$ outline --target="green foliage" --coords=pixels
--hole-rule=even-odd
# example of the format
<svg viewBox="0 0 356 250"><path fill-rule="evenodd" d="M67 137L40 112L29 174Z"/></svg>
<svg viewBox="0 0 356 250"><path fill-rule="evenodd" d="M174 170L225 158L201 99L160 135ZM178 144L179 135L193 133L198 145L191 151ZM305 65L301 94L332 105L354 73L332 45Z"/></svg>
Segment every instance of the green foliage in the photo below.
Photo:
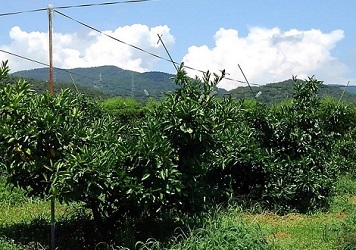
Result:
<svg viewBox="0 0 356 250"><path fill-rule="evenodd" d="M291 100L272 106L263 105L256 101L217 97L217 85L224 77L224 71L219 75L207 72L202 79L190 79L181 65L174 80L178 90L168 94L161 103L149 103L146 108L132 98L112 98L99 105L80 94L65 90L51 96L48 92L39 94L33 91L28 83L21 81L6 85L8 68L5 63L0 69L2 84L0 91L0 155L1 171L6 173L7 182L23 189L31 196L56 196L60 202L80 202L91 209L99 232L108 237L121 225L131 224L136 227L149 221L153 223L178 220L178 213L199 213L217 203L223 203L238 197L245 197L259 201L283 212L292 210L309 211L326 203L334 188L337 175L348 172L354 177L356 148L355 108L332 100L322 100L318 94L321 82L312 77L305 81L295 80L295 91ZM202 234L197 234L195 239L211 238L210 229ZM230 235L231 224L222 233ZM237 239L231 237L231 242L238 244ZM210 247L210 243L201 243L205 247ZM238 228L232 232L240 232Z"/></svg>
<svg viewBox="0 0 356 250"><path fill-rule="evenodd" d="M259 191L264 180L263 165L263 151L260 145L258 130L253 127L251 123L258 126L262 110L262 106L258 103L254 101L248 101L234 102L226 99L222 106L224 113L229 114L224 119L224 128L218 134L221 144L217 151L218 156L215 162L220 165L222 176L218 177L226 182L229 186L226 191L231 193L230 198L242 195L251 195Z"/></svg>
<svg viewBox="0 0 356 250"><path fill-rule="evenodd" d="M211 216L205 223L203 227L194 229L189 232L189 234L184 234L177 236L175 242L167 249L271 249L266 240L260 227L256 224L252 224L248 225L241 220L233 217L229 217L229 212L222 213L217 216Z"/></svg>
<svg viewBox="0 0 356 250"><path fill-rule="evenodd" d="M274 83L270 83L256 87L257 86L252 86L252 90L248 87L239 87L228 92L233 98L244 99L257 99L261 103L269 105L279 104L280 103L292 99L294 92L294 86L295 84L293 78L285 81ZM319 86L317 94L321 97L333 98L338 101L342 95L343 91L343 87L336 85L329 85L323 84ZM349 87L343 96L343 101L350 104L356 104L356 97L355 93L352 93L352 87ZM262 93L256 97L256 93L260 93L258 92Z"/></svg>
<svg viewBox="0 0 356 250"><path fill-rule="evenodd" d="M337 195L356 195L356 177L350 174L345 174L341 176L338 179L336 187L335 192Z"/></svg>
<svg viewBox="0 0 356 250"><path fill-rule="evenodd" d="M337 249L350 250L354 250L356 246L356 213L354 209L352 211L346 219L333 225L329 226L328 230L336 232L337 236L336 238L337 244Z"/></svg>
<svg viewBox="0 0 356 250"><path fill-rule="evenodd" d="M220 80L224 77L224 71L221 76L216 75L212 76L208 71L202 80L191 80L181 66L174 81L180 87L174 93L168 94L166 98L157 108L153 113L154 118L149 119L159 119L160 129L169 140L178 155L178 168L182 176L183 187L181 197L181 208L185 211L200 211L211 199L212 193L207 191L210 183L206 181L212 169L211 164L213 158L211 153L218 145L214 139L214 134L218 132L219 127L224 117L219 116L218 110L220 105L216 95L216 86Z"/></svg>
<svg viewBox="0 0 356 250"><path fill-rule="evenodd" d="M9 205L20 204L26 201L28 199L27 198L24 193L23 190L17 188L13 188L8 185L6 185L6 181L5 174L4 174L0 176L0 203L5 205L5 204Z"/></svg>
<svg viewBox="0 0 356 250"><path fill-rule="evenodd" d="M131 97L114 97L103 101L102 105L104 110L118 118L119 122L125 123L136 120L141 118L145 115L146 111L142 104L138 102L138 101Z"/></svg>
<svg viewBox="0 0 356 250"><path fill-rule="evenodd" d="M9 71L10 73L10 68L8 66L8 61L2 61L0 68L0 82L1 84L3 80L4 81L8 76Z"/></svg>
<svg viewBox="0 0 356 250"><path fill-rule="evenodd" d="M340 169L344 172L349 172L351 176L355 177L356 179L356 129L354 126L354 128L344 135L341 139L337 141L337 144L335 148L335 154L339 156L340 158Z"/></svg>
<svg viewBox="0 0 356 250"><path fill-rule="evenodd" d="M17 245L10 240L4 237L0 237L0 245L1 249L6 250L18 250L19 248Z"/></svg>
<svg viewBox="0 0 356 250"><path fill-rule="evenodd" d="M83 201L96 212L99 207L91 206L103 194L96 189L104 177L96 174L102 171L94 168L86 172L81 165L81 171L70 171L76 166L71 164L71 157L85 158L86 149L90 148L92 156L99 156L95 149L104 144L108 147L109 140L105 141L106 130L110 124L109 120L102 117L103 113L99 106L81 95L65 90L53 96L48 93L38 94L31 90L29 84L23 81L7 85L0 90L0 117L1 162L2 168L6 171L7 180L15 186L22 188L31 196L47 197L54 195L62 201ZM92 177L80 183L75 177L82 175ZM70 179L71 187L65 186ZM81 197L78 193L82 194L85 198ZM105 161L100 164L105 165Z"/></svg>
<svg viewBox="0 0 356 250"><path fill-rule="evenodd" d="M267 119L269 126L265 140L267 152L269 159L266 163L266 167L267 177L265 187L262 194L266 201L283 209L295 208L302 211L305 211L324 204L334 187L334 183L338 172L338 164L337 159L332 158L333 138L329 131L324 127L325 121L320 117L321 104L320 99L317 95L318 87L322 84L313 77L304 82L298 82L295 78L296 84L293 104L272 109Z"/></svg>
<svg viewBox="0 0 356 250"><path fill-rule="evenodd" d="M91 123L100 116L100 111L96 106L90 103L82 96L73 94L68 91L63 91L55 96L51 96L48 92L42 95L37 95L31 90L29 85L25 82L19 82L14 85L9 85L1 90L1 128L0 133L2 142L1 149L3 153L3 163L9 176L9 181L15 185L25 189L31 194L35 195L44 196L51 194L51 186L53 181L55 181L55 174L65 167L63 160L67 151L74 151L73 147L79 147L85 144L87 136L81 128L83 123Z"/></svg>
<svg viewBox="0 0 356 250"><path fill-rule="evenodd" d="M356 176L356 110L355 106L348 105L342 102L337 102L334 100L327 99L323 100L319 116L322 122L322 125L325 133L329 134L333 139L335 144L333 148L334 157L337 157L339 161L339 168L342 173L349 172L354 176Z"/></svg>
<svg viewBox="0 0 356 250"><path fill-rule="evenodd" d="M97 119L87 126L83 126L77 130L78 137L82 134L84 140L83 143L77 143L73 144L69 147L64 159L63 163L66 167L56 174L56 181L53 186L55 192L59 194L58 197L60 201L70 202L73 201L82 201L88 208L92 209L94 217L98 223L105 218L109 212L105 211L105 208L110 205L109 201L105 198L112 193L111 192L114 183L119 182L118 177L114 175L113 169L115 165L119 161L123 154L120 147L120 129L112 119L103 117L102 119Z"/></svg>

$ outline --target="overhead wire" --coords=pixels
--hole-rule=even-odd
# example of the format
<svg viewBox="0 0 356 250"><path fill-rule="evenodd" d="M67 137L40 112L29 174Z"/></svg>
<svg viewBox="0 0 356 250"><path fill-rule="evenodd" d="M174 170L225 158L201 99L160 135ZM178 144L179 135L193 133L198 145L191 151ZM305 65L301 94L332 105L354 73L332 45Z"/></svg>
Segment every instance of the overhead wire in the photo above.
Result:
<svg viewBox="0 0 356 250"><path fill-rule="evenodd" d="M26 60L39 64L45 66L49 67L49 65L45 63L38 61L34 59L33 59L23 56L7 51L6 51L2 49L0 49L0 52L2 52L16 57Z"/></svg>
<svg viewBox="0 0 356 250"><path fill-rule="evenodd" d="M43 11L47 11L47 8L43 8L39 9L30 10L22 11L12 12L4 13L0 13L0 17L5 16L15 15L27 13L31 13Z"/></svg>
<svg viewBox="0 0 356 250"><path fill-rule="evenodd" d="M43 66L49 67L49 64L41 62L37 60L26 57L18 54L7 51L6 50L0 49L0 52L2 52L10 55L16 57L29 61L35 63L39 64ZM77 87L72 76L73 75L75 75L82 78L90 80L92 82L98 81L95 79L87 77L89 76L82 75L67 69L57 68L54 69L57 70L62 71L68 73L69 73L70 77L71 78L74 85L75 89L77 89ZM131 92L131 90L126 88L120 87L116 87L119 89L129 92ZM143 93L138 95L136 91L136 96L147 96ZM160 97L163 95L151 95L150 93L150 96L156 97ZM128 94L126 95L120 95L123 96L131 96Z"/></svg>
<svg viewBox="0 0 356 250"><path fill-rule="evenodd" d="M129 0L127 1L116 1L100 3L84 4L74 5L66 6L62 6L54 7L54 9L66 9L75 8L88 7L99 6L112 5L121 4L136 3L145 2L156 1L154 0Z"/></svg>
<svg viewBox="0 0 356 250"><path fill-rule="evenodd" d="M2 52L10 55L13 56L26 60L39 64L44 66L49 67L49 64L41 62L37 60L33 59L14 53L0 49L0 52ZM55 68L58 70L63 71L70 74L71 79L72 78L71 74L72 74L92 80L92 79L89 78L85 76L83 76L73 72L70 72L70 70L63 69L59 68ZM74 80L73 81L74 83Z"/></svg>
<svg viewBox="0 0 356 250"><path fill-rule="evenodd" d="M67 9L74 8L89 7L96 6L115 5L120 4L137 3L142 2L157 1L155 0L128 0L126 1L116 1L100 3L82 4L76 5L72 5L64 6L52 7L55 9ZM41 8L37 9L29 10L12 12L4 13L0 13L0 17L3 16L17 15L19 14L32 13L37 12L46 11L49 9L47 8Z"/></svg>
<svg viewBox="0 0 356 250"><path fill-rule="evenodd" d="M83 26L101 34L108 37L109 38L126 45L149 55L157 58L164 61L172 63L175 65L181 64L177 62L148 51L142 48L132 44L126 42L122 40L103 32L100 30L90 25L78 20L63 13L54 9L54 13L55 12ZM184 68L203 73L207 72L187 65L183 65ZM247 82L235 79L229 77L225 77L224 79L237 82L246 84ZM258 84L250 83L252 85L257 85L258 87Z"/></svg>
<svg viewBox="0 0 356 250"><path fill-rule="evenodd" d="M100 3L83 4L53 7L53 11L79 24L97 32L110 38L116 41L131 47L142 52L150 55L157 58L174 64L175 65L179 65L180 63L173 61L172 58L168 59L159 55L155 54L144 49L121 40L103 32L96 28L83 22L77 20L55 9L65 9L76 8L96 6L100 6L120 4L136 3L154 1L156 0L128 0L126 1L115 1ZM0 14L0 18L2 16L19 14L43 11L47 11L49 8L42 8L40 9L31 10L25 11L21 11L8 13L4 13ZM244 81L239 80L224 76L224 79L227 80L236 82L250 85L259 86L259 84L251 83ZM195 68L187 65L183 65L184 68L192 70L201 73L205 73L206 71ZM44 65L47 66L49 65Z"/></svg>

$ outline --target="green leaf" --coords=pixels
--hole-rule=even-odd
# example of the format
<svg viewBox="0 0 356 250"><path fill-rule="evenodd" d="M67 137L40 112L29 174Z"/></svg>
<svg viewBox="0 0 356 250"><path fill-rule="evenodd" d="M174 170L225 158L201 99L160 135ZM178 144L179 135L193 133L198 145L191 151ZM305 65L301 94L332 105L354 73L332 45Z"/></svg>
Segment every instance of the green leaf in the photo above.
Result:
<svg viewBox="0 0 356 250"><path fill-rule="evenodd" d="M25 152L27 153L25 154L31 155L31 151L28 147Z"/></svg>
<svg viewBox="0 0 356 250"><path fill-rule="evenodd" d="M8 142L9 143L13 143L11 142L15 141L15 137L14 139L13 137L9 139Z"/></svg>
<svg viewBox="0 0 356 250"><path fill-rule="evenodd" d="M150 175L151 174L147 173L142 177L141 181L143 181L150 177Z"/></svg>

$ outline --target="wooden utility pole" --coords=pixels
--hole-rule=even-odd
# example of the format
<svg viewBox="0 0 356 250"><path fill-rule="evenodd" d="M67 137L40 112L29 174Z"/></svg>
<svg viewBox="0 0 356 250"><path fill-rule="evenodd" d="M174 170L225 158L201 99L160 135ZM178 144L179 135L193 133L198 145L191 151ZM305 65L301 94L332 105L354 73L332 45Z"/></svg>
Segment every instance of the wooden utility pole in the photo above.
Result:
<svg viewBox="0 0 356 250"><path fill-rule="evenodd" d="M53 5L48 5L48 9L49 27L49 90L50 94L54 94L53 77L53 54L52 49L53 51L52 44L52 36L53 30L52 26L53 10ZM52 193L51 202L51 237L50 248L51 250L55 250L55 244L56 246L55 239L55 197Z"/></svg>
<svg viewBox="0 0 356 250"><path fill-rule="evenodd" d="M52 44L52 36L53 30L52 25L53 9L53 5L49 5L48 8L49 26L49 91L52 95L54 93L53 80L53 54L52 49L53 51Z"/></svg>

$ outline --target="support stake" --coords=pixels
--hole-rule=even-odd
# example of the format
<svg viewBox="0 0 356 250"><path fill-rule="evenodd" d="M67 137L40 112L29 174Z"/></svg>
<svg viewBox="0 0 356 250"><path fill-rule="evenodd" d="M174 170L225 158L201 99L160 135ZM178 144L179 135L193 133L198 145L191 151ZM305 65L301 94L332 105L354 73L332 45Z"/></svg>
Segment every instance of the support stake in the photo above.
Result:
<svg viewBox="0 0 356 250"><path fill-rule="evenodd" d="M170 60L174 66L176 70L177 72L178 70L178 68L176 64L170 54L164 43L162 39L162 36L158 34L157 34L159 39L157 43L161 42L164 48L170 59Z"/></svg>
<svg viewBox="0 0 356 250"><path fill-rule="evenodd" d="M51 248L49 249L54 250L55 250L55 198L53 195L51 198Z"/></svg>
<svg viewBox="0 0 356 250"><path fill-rule="evenodd" d="M238 63L238 66L242 74L245 79L246 83L247 83L252 94L257 101L257 98L255 94L254 95L254 91L253 91L251 86L244 73L242 69Z"/></svg>

